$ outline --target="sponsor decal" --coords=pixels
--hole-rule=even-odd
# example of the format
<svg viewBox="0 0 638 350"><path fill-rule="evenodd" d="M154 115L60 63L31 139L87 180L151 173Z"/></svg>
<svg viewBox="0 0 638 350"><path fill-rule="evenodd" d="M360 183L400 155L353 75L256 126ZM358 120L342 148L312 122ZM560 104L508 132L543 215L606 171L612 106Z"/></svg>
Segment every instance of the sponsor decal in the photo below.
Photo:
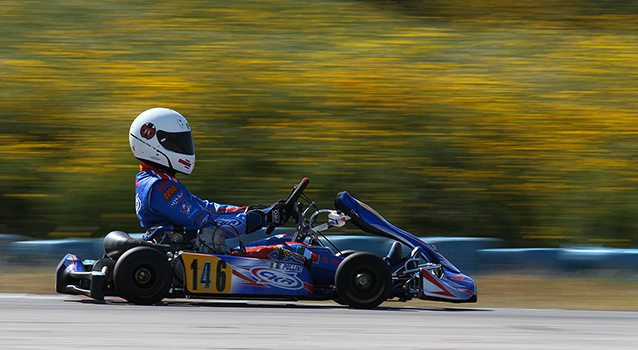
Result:
<svg viewBox="0 0 638 350"><path fill-rule="evenodd" d="M173 209L184 197L184 195L181 191L179 194L174 197L170 203L170 205Z"/></svg>
<svg viewBox="0 0 638 350"><path fill-rule="evenodd" d="M191 167L191 163L187 160L183 159L179 158L181 159L178 159L178 162L185 166L186 168L190 168Z"/></svg>
<svg viewBox="0 0 638 350"><path fill-rule="evenodd" d="M281 223L279 212L279 210L273 210L272 212L271 210L272 218L273 223L277 224Z"/></svg>
<svg viewBox="0 0 638 350"><path fill-rule="evenodd" d="M179 190L176 185L172 184L163 194L163 198L168 202L173 196L179 192Z"/></svg>
<svg viewBox="0 0 638 350"><path fill-rule="evenodd" d="M236 219L229 219L217 218L219 219L215 219L215 224L216 222L217 226L228 226L237 227L242 226L242 222L240 220Z"/></svg>
<svg viewBox="0 0 638 350"><path fill-rule="evenodd" d="M277 269L288 272L296 273L300 273L303 271L303 267L301 265L286 263L280 263L274 262L270 264L270 268L273 269Z"/></svg>
<svg viewBox="0 0 638 350"><path fill-rule="evenodd" d="M138 195L136 195L135 202L135 209L137 214L139 214L141 210L142 206L142 202L140 196Z"/></svg>
<svg viewBox="0 0 638 350"><path fill-rule="evenodd" d="M253 268L251 272L258 280L258 282L279 288L289 290L297 290L301 289L305 286L302 281L294 275L283 272L283 271L266 268Z"/></svg>
<svg viewBox="0 0 638 350"><path fill-rule="evenodd" d="M167 181L160 181L157 187L156 186L157 190L161 191L165 191L169 184Z"/></svg>
<svg viewBox="0 0 638 350"><path fill-rule="evenodd" d="M181 118L178 118L177 121L180 127L183 129L187 130L188 128L188 124L186 120L182 120Z"/></svg>
<svg viewBox="0 0 638 350"><path fill-rule="evenodd" d="M282 245L275 245L270 248L271 252L268 254L267 258L280 261L287 262L297 262L304 264L305 260L304 256L296 253L287 249Z"/></svg>
<svg viewBox="0 0 638 350"><path fill-rule="evenodd" d="M311 260L315 263L319 263L319 257L308 249L302 246L297 246L296 249L296 253L301 255L305 258ZM326 260L321 262L323 262L328 263L327 258L328 257L324 257Z"/></svg>
<svg viewBox="0 0 638 350"><path fill-rule="evenodd" d="M255 267L251 268L243 267L238 268L245 271L241 274L237 269L233 269L233 274L241 279L240 285L265 288L272 287L289 290L306 290L312 293L313 289L312 284L308 283L297 277L297 270L303 273L303 269L300 265L277 263L271 263L270 268L264 267ZM281 267L292 270L290 271L284 271ZM281 269L273 269L272 266L277 266Z"/></svg>
<svg viewBox="0 0 638 350"><path fill-rule="evenodd" d="M333 258L331 262L326 255L321 257L321 262L325 264L330 264L335 265L333 264L337 264L341 261L339 259L335 259ZM318 262L319 260L318 258L317 261L313 260L313 262Z"/></svg>
<svg viewBox="0 0 638 350"><path fill-rule="evenodd" d="M199 210L197 210L193 212L196 213L198 213L196 217L195 215L194 223L195 225L200 226L204 223L208 222L209 218L210 220L210 215L203 212Z"/></svg>
<svg viewBox="0 0 638 350"><path fill-rule="evenodd" d="M155 124L149 123L144 124L140 129L140 136L148 140L152 139L155 135L156 133L156 129L154 125Z"/></svg>
<svg viewBox="0 0 638 350"><path fill-rule="evenodd" d="M190 212L191 207L188 201L184 201L181 208L181 211L186 214L189 214Z"/></svg>

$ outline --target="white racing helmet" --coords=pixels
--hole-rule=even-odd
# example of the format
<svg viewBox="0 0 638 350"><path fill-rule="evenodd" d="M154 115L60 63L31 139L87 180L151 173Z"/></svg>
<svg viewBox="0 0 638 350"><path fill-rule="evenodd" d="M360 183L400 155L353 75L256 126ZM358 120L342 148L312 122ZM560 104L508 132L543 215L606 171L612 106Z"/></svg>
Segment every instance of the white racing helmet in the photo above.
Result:
<svg viewBox="0 0 638 350"><path fill-rule="evenodd" d="M137 159L159 167L190 175L195 165L195 155L194 144L191 129L186 119L179 113L173 110L165 108L152 108L138 115L131 125L129 133L129 141L132 152Z"/></svg>

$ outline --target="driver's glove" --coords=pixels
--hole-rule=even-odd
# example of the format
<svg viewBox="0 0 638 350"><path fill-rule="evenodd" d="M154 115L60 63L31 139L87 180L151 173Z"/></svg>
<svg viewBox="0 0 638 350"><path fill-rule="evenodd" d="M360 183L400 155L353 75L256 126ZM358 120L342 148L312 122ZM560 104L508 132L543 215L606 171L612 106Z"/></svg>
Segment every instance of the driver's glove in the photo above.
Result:
<svg viewBox="0 0 638 350"><path fill-rule="evenodd" d="M288 218L288 214L285 205L285 203L282 199L269 207L262 210L264 214L265 223L269 225L280 226L285 224Z"/></svg>

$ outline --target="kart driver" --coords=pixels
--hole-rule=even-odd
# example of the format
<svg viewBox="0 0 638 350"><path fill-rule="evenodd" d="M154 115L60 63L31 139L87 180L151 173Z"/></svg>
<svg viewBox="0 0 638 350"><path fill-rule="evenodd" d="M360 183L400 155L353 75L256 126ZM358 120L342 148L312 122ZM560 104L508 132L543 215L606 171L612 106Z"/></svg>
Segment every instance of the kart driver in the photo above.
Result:
<svg viewBox="0 0 638 350"><path fill-rule="evenodd" d="M224 238L250 233L267 225L279 226L286 222L287 217L281 201L266 208L228 205L201 199L190 193L176 177L177 172L187 175L192 173L195 163L195 151L191 129L186 119L178 112L165 108L152 108L138 115L131 125L129 135L129 143L134 156L141 161L140 171L136 177L136 195L135 200L136 212L142 227L148 229L155 226L168 224L185 227L189 226L201 228L199 238L206 247L223 247Z"/></svg>

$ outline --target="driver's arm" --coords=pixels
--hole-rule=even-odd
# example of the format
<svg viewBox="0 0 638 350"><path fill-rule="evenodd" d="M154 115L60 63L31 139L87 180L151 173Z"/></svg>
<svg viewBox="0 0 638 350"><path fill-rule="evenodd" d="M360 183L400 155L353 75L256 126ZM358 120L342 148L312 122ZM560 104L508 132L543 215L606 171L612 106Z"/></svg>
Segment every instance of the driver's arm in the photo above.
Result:
<svg viewBox="0 0 638 350"><path fill-rule="evenodd" d="M250 211L246 211L248 207L241 207L229 205L224 205L201 199L191 194L181 183L168 180L162 180L156 182L153 186L150 196L151 210L163 217L170 223L181 226L204 226L208 224L225 225L231 225L236 228L239 234L249 233L261 228L264 224L264 216L260 213Z"/></svg>
<svg viewBox="0 0 638 350"><path fill-rule="evenodd" d="M226 204L221 204L207 200L203 200L194 195L191 194L193 200L198 202L211 212L216 213L224 213L238 211L245 212L248 208L248 206L238 206Z"/></svg>
<svg viewBox="0 0 638 350"><path fill-rule="evenodd" d="M207 203L192 195L181 183L168 180L162 180L156 182L153 186L150 195L150 199L151 209L157 214L164 217L169 222L176 225L185 226L203 226L211 222L213 218L212 213L207 208Z"/></svg>

